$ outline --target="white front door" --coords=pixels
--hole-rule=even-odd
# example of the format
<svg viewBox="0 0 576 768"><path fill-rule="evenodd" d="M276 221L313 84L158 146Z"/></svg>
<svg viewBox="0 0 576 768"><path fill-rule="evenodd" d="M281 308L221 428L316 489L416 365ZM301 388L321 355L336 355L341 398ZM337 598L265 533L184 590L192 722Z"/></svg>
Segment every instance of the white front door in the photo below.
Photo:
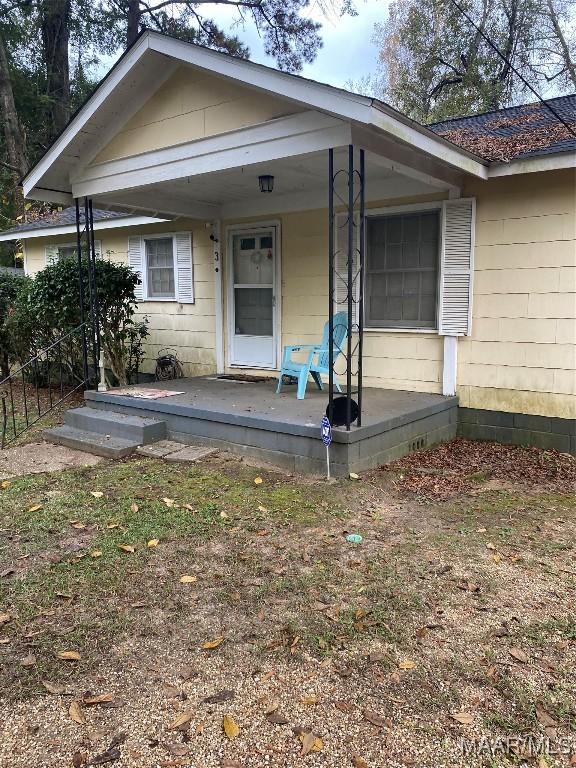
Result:
<svg viewBox="0 0 576 768"><path fill-rule="evenodd" d="M229 351L229 364L235 366L276 369L277 332L276 293L277 278L276 269L277 229L272 226L268 227L231 231L229 238L229 275L228 310L230 338Z"/></svg>

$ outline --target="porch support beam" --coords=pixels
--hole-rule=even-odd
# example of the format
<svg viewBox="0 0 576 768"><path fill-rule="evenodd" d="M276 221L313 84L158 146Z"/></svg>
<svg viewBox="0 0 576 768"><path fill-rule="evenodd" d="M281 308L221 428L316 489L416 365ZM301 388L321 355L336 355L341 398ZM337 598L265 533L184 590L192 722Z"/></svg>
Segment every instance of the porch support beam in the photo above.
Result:
<svg viewBox="0 0 576 768"><path fill-rule="evenodd" d="M356 144L363 147L371 153L370 161L426 184L445 190L459 190L463 183L463 177L462 173L452 169L419 152L412 147L400 143L359 126L353 126L353 139Z"/></svg>
<svg viewBox="0 0 576 768"><path fill-rule="evenodd" d="M305 112L236 131L144 153L130 157L97 164L86 169L72 179L73 196L101 195L174 180L190 178L204 173L220 171L300 155L350 143L351 126L347 123L317 112Z"/></svg>
<svg viewBox="0 0 576 768"><path fill-rule="evenodd" d="M108 208L133 211L140 214L145 212L152 216L184 217L201 220L211 220L220 216L220 210L219 206L187 200L171 195L165 195L163 191L144 190L134 190L134 199L130 198L126 201L114 195L97 197L94 202L98 205L103 204Z"/></svg>

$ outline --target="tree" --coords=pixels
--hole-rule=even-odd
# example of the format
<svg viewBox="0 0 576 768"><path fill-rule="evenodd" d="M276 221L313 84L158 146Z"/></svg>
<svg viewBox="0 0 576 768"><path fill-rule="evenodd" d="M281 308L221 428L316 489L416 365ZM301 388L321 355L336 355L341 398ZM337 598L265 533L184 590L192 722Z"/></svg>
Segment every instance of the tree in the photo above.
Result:
<svg viewBox="0 0 576 768"><path fill-rule="evenodd" d="M450 0L393 0L387 21L376 26L375 39L379 46L384 82L384 97L402 111L423 122L445 119L451 116L498 109L530 96L530 91L512 70L517 69L534 85L545 85L563 75L565 85L573 67L574 38L570 36L567 8L553 17L549 8L556 2L574 3L574 0L460 0L460 4L471 17L480 31L476 30ZM487 36L504 55L504 59L488 44L483 35ZM564 36L564 47L554 25L554 17L559 21L558 31ZM554 52L556 63L552 63L550 52Z"/></svg>

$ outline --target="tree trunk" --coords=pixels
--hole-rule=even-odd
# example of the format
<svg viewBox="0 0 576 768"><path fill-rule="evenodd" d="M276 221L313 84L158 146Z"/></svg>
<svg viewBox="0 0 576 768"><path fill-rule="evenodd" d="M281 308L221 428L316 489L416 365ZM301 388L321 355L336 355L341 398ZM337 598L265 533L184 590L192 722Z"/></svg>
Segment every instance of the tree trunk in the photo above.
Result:
<svg viewBox="0 0 576 768"><path fill-rule="evenodd" d="M141 13L140 0L128 0L127 5L127 38L126 42L128 48L136 39L140 31Z"/></svg>
<svg viewBox="0 0 576 768"><path fill-rule="evenodd" d="M70 117L70 81L68 52L70 17L70 0L44 0L42 5L41 26L44 61L46 69L46 90L49 101L48 111L47 142L52 141L65 127Z"/></svg>
<svg viewBox="0 0 576 768"><path fill-rule="evenodd" d="M20 181L28 169L28 164L26 152L26 137L19 120L15 104L7 51L2 37L0 34L0 117L3 127L6 148L7 166L11 173L14 184L14 196L17 215L24 215L24 201Z"/></svg>
<svg viewBox="0 0 576 768"><path fill-rule="evenodd" d="M565 34L561 27L557 13L552 0L547 0L548 12L552 26L560 47L563 64L574 88L576 89L576 62L572 59L570 49Z"/></svg>

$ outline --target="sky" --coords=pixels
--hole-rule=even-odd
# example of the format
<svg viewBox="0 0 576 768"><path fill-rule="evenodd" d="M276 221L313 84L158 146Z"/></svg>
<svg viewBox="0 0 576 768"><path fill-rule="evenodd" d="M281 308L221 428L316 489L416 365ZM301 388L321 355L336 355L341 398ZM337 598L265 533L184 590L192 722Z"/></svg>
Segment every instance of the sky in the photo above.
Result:
<svg viewBox="0 0 576 768"><path fill-rule="evenodd" d="M357 0L356 7L359 15L355 17L341 17L325 18L316 3L311 7L310 16L322 24L321 34L324 44L313 64L305 66L301 75L342 88L347 83L377 73L378 50L371 40L375 23L386 19L389 0ZM233 31L249 46L252 60L275 67L274 58L265 56L261 41L253 25L247 22L244 28L233 25L238 13L232 8L224 6L211 6L209 15L225 29Z"/></svg>

